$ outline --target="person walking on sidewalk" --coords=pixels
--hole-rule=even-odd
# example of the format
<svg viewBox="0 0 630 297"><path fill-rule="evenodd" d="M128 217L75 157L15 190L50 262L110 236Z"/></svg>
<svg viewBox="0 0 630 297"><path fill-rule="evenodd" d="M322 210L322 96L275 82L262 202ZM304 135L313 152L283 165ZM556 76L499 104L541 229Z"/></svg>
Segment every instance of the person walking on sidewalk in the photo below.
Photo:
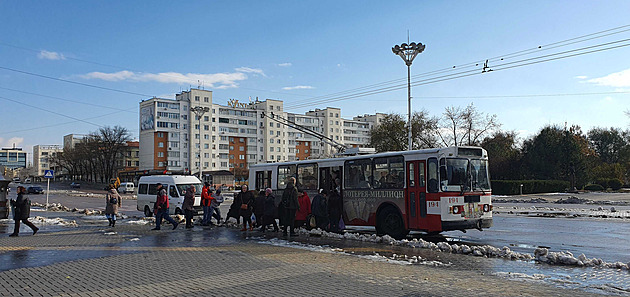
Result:
<svg viewBox="0 0 630 297"><path fill-rule="evenodd" d="M247 231L247 226L249 223L249 231L253 230L252 219L251 221L252 212L254 201L254 196L252 192L248 190L248 185L242 185L242 190L237 196L235 200L240 203L239 215L243 218L243 227L241 231Z"/></svg>
<svg viewBox="0 0 630 297"><path fill-rule="evenodd" d="M117 191L113 185L109 185L109 189L106 195L106 205L105 214L109 222L109 227L115 227L115 225L118 213L118 209L121 205L122 198Z"/></svg>
<svg viewBox="0 0 630 297"><path fill-rule="evenodd" d="M194 208L193 208L195 197L195 193L196 189L194 185L190 185L188 189L186 190L182 206L184 210L186 223L185 228L188 229L193 228L193 222Z"/></svg>
<svg viewBox="0 0 630 297"><path fill-rule="evenodd" d="M179 222L176 222L170 217L169 212L169 201L168 196L166 190L161 183L157 183L157 195L155 207L156 217L156 227L151 230L161 230L161 223L163 219L165 219L170 222L173 226L173 230L177 228Z"/></svg>
<svg viewBox="0 0 630 297"><path fill-rule="evenodd" d="M221 189L217 189L215 195L213 195L213 198L211 202L211 210L214 212L211 214L217 221L217 225L221 224L222 216L221 218L220 204L224 202L224 198L221 194ZM211 223L211 216L208 220L209 223Z"/></svg>
<svg viewBox="0 0 630 297"><path fill-rule="evenodd" d="M14 231L9 237L17 237L19 233L20 225L20 221L31 228L34 236L38 231L40 229L28 220L30 213L30 199L29 199L23 195L26 193L26 188L22 186L18 186L17 191L17 196L16 200L11 200L10 203L13 208L14 222L15 222Z"/></svg>
<svg viewBox="0 0 630 297"><path fill-rule="evenodd" d="M203 215L202 224L203 226L207 226L211 224L211 215L212 217L214 211L212 207L212 200L214 200L214 198L212 194L212 190L208 182L206 182L202 190L201 198L201 202L203 210Z"/></svg>
<svg viewBox="0 0 630 297"><path fill-rule="evenodd" d="M288 181L285 191L283 192L281 204L282 204L284 209L283 212L283 235L286 236L287 234L287 228L290 228L290 236L297 236L294 230L295 218L296 212L300 207L298 200L298 191L295 186L296 179L292 176Z"/></svg>

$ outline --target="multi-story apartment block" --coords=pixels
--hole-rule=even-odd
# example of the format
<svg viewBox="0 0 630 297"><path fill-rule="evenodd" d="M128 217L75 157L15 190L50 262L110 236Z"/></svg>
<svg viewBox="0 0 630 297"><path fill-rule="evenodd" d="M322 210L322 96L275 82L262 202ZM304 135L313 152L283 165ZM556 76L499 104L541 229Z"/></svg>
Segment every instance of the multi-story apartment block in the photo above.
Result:
<svg viewBox="0 0 630 297"><path fill-rule="evenodd" d="M33 148L33 166L35 170L34 176L39 177L43 177L45 173L45 170L55 170L56 175L60 175L60 167L54 164L54 158L60 153L64 151L61 145L34 145Z"/></svg>
<svg viewBox="0 0 630 297"><path fill-rule="evenodd" d="M212 91L191 89L176 95L176 99L151 98L140 103L140 170L165 170L186 172L197 174L201 168L204 173L228 170L237 175L241 169L246 170L250 164L266 162L279 162L317 158L330 157L338 151L328 140L324 141L314 134L324 135L340 145L350 147L364 147L369 141L369 130L373 123L357 119L343 119L339 108L328 107L301 114L284 112L283 101L271 99L246 103L231 99L226 106L212 103ZM190 109L197 106L208 109L200 117ZM300 128L290 127L296 125Z"/></svg>
<svg viewBox="0 0 630 297"><path fill-rule="evenodd" d="M88 136L84 134L69 134L64 136L63 141L63 148L67 150L67 149L71 149L75 148L76 144L77 144L83 140L83 139Z"/></svg>
<svg viewBox="0 0 630 297"><path fill-rule="evenodd" d="M26 168L27 164L27 153L20 148L13 146L15 147L9 148L0 148L0 165L10 169Z"/></svg>
<svg viewBox="0 0 630 297"><path fill-rule="evenodd" d="M121 155L117 160L117 166L122 169L119 171L124 173L138 171L139 169L139 141L127 141L123 151L122 151ZM129 179L124 179L124 181L135 181L131 178L127 178ZM124 174L118 174L124 176Z"/></svg>

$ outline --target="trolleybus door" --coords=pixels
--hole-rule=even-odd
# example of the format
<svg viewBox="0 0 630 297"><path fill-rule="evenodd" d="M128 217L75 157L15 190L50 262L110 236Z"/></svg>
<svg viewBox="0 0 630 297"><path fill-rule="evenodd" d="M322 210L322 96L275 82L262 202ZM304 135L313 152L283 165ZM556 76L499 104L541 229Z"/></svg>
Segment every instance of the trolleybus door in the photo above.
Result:
<svg viewBox="0 0 630 297"><path fill-rule="evenodd" d="M405 194L407 218L407 225L408 229L424 229L426 224L424 218L426 218L426 199L425 176L425 165L424 161L411 161L406 164L407 175Z"/></svg>

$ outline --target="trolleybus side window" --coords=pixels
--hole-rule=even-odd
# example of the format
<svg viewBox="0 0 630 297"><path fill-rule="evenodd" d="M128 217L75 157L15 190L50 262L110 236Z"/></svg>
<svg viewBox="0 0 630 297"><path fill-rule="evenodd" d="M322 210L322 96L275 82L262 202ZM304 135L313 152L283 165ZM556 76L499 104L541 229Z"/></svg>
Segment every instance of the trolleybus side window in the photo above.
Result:
<svg viewBox="0 0 630 297"><path fill-rule="evenodd" d="M300 190L317 190L318 185L317 172L318 168L317 164L300 164L297 168L297 182L300 186Z"/></svg>
<svg viewBox="0 0 630 297"><path fill-rule="evenodd" d="M427 189L429 193L437 193L439 190L438 169L438 163L436 158L429 158L427 162L428 189L427 187Z"/></svg>
<svg viewBox="0 0 630 297"><path fill-rule="evenodd" d="M285 189L287 184L288 178L291 177L295 177L296 175L296 165L281 165L283 166L278 166L278 174L277 189Z"/></svg>
<svg viewBox="0 0 630 297"><path fill-rule="evenodd" d="M440 160L440 175L441 185L442 191L453 191L457 192L462 191L469 190L468 177L468 159L444 158Z"/></svg>
<svg viewBox="0 0 630 297"><path fill-rule="evenodd" d="M257 171L256 174L256 189L262 190L263 189L269 188L271 185L271 171Z"/></svg>
<svg viewBox="0 0 630 297"><path fill-rule="evenodd" d="M392 157L374 158L374 187L382 189L399 189L403 188L404 184L404 165L402 156L396 156Z"/></svg>
<svg viewBox="0 0 630 297"><path fill-rule="evenodd" d="M372 180L372 160L368 159L350 160L345 162L344 171L344 188L349 189L370 189L370 183Z"/></svg>
<svg viewBox="0 0 630 297"><path fill-rule="evenodd" d="M470 159L470 169L471 171L473 191L480 190L490 190L490 184L488 174L488 161L486 160Z"/></svg>

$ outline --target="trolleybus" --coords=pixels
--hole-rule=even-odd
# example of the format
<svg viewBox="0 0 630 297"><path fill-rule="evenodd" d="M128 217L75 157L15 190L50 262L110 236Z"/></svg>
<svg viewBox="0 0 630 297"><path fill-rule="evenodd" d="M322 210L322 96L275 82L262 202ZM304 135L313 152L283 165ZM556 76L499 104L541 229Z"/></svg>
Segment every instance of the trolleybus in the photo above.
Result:
<svg viewBox="0 0 630 297"><path fill-rule="evenodd" d="M341 196L343 208L342 217L346 225L365 226L376 227L377 234L387 234L398 239L403 238L412 230L436 233L444 231L488 228L492 226L492 206L487 151L480 147L466 147L461 146L397 152L390 152L325 159L251 165L249 176L250 189L272 188L279 196L285 188L289 177L295 177L298 189L307 191L310 197L314 196L320 188Z"/></svg>

